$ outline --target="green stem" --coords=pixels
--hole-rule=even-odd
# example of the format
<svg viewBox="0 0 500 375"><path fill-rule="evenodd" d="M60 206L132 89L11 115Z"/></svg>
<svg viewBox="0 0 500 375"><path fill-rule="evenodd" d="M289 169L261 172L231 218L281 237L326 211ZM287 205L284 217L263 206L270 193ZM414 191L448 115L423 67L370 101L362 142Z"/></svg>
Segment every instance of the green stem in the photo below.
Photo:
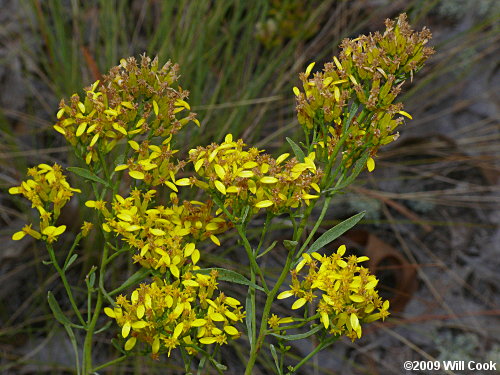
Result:
<svg viewBox="0 0 500 375"><path fill-rule="evenodd" d="M268 332L266 328L272 305L277 294L281 286L285 280L292 266L295 254L294 250L290 250L288 254L286 262L278 279L272 290L267 295L260 326L257 340L251 349L250 356L246 366L245 375L250 375L255 364L258 353L264 342L265 337ZM306 209L299 225L294 227L293 241L298 241L302 235L307 223L308 219L315 205L311 204Z"/></svg>
<svg viewBox="0 0 500 375"><path fill-rule="evenodd" d="M320 351L325 348L337 341L339 337L333 336L335 337L331 337L325 341L321 342L318 346L299 362L287 375L290 375L295 373L300 367L306 363L315 355Z"/></svg>
<svg viewBox="0 0 500 375"><path fill-rule="evenodd" d="M87 327L87 331L85 337L83 351L83 375L89 375L93 372L92 369L92 352L93 338L96 325L100 315L103 302L104 290L105 266L107 261L108 251L108 247L105 244L101 260L101 265L99 271L99 288L97 288L97 299L91 320Z"/></svg>
<svg viewBox="0 0 500 375"><path fill-rule="evenodd" d="M260 277L263 287L267 294L269 290L262 271L258 265L255 258L254 251L251 246L246 236L244 229L240 223L236 227L239 234L241 238L248 257L251 265L251 270Z"/></svg>
<svg viewBox="0 0 500 375"><path fill-rule="evenodd" d="M93 315L91 320L87 328L87 332L85 337L83 351L83 375L90 375L92 372L92 352L93 336L96 324L100 314L99 313L102 306L103 296L98 288L98 294L96 303Z"/></svg>
<svg viewBox="0 0 500 375"><path fill-rule="evenodd" d="M255 344L252 348L249 359L246 366L245 375L251 375L258 353L263 344L267 331L266 327L268 318L271 310L272 304L281 286L285 280L288 274L290 267L292 263L294 252L290 251L288 254L286 262L280 275L275 285L272 290L268 294L265 304L262 317L259 331L259 335Z"/></svg>
<svg viewBox="0 0 500 375"><path fill-rule="evenodd" d="M66 267L76 247L79 243L82 237L82 233L80 231L76 237L66 257L63 267L64 268Z"/></svg>
<svg viewBox="0 0 500 375"><path fill-rule="evenodd" d="M61 268L58 263L52 245L47 243L47 248L51 261L60 277L63 283L66 293L68 296L71 305L78 319L83 326L86 327L86 323L77 306L72 293L71 288L67 280L65 273Z"/></svg>
<svg viewBox="0 0 500 375"><path fill-rule="evenodd" d="M255 249L254 255L260 254L259 253L261 248L263 244L265 238L269 229L269 226L271 221L274 216L271 212L272 211L268 211L266 217L266 218L259 243L256 250Z"/></svg>
<svg viewBox="0 0 500 375"><path fill-rule="evenodd" d="M121 254L130 252L130 249L128 248L124 248L120 250L115 250L115 251L107 260L105 264L106 265L109 263ZM108 246L109 246L114 249L114 248L112 245L108 244Z"/></svg>
<svg viewBox="0 0 500 375"><path fill-rule="evenodd" d="M310 242L321 224L328 209L330 202L332 198L331 196L327 196L324 201L323 204L322 210L314 226L308 236L306 240L301 247L296 256L297 259L301 256L307 246Z"/></svg>
<svg viewBox="0 0 500 375"><path fill-rule="evenodd" d="M294 241L298 241L302 235L303 232L306 226L308 219L311 214L314 207L314 205L310 204L306 209L299 225L296 231L294 231L293 238Z"/></svg>
<svg viewBox="0 0 500 375"><path fill-rule="evenodd" d="M284 330L295 329L300 328L313 321L314 321L321 316L318 312L317 314L316 314L304 319L299 323L291 325L283 326L283 327L272 330L267 330L266 334L278 333L279 335L279 332Z"/></svg>
<svg viewBox="0 0 500 375"><path fill-rule="evenodd" d="M92 373L94 373L97 371L107 367L121 362L127 358L127 356L125 355L100 365L92 369Z"/></svg>

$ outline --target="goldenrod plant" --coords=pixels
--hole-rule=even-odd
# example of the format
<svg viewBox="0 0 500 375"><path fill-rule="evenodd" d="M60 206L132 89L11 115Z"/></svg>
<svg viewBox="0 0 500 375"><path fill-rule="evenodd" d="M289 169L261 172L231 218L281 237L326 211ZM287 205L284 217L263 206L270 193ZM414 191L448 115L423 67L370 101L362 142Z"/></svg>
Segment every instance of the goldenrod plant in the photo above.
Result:
<svg viewBox="0 0 500 375"><path fill-rule="evenodd" d="M94 223L85 222L68 250L57 248L67 226L56 224L62 208L79 189L70 186L60 165L41 164L28 170L29 179L10 189L10 194L23 194L39 212L39 223L29 224L13 235L14 241L28 235L45 242L52 265L60 277L74 313L70 316L64 315L52 292L47 299L57 320L63 324L74 345L77 373L89 375L134 355L149 355L156 360L181 355L186 373L201 372L208 363L220 374L226 367L215 359L219 347L242 337L248 340L249 351L245 374L252 374L260 350L270 350L279 374L293 374L313 356L345 335L353 340L362 338L362 325L389 316L389 302L382 299L377 292L377 278L361 265L369 258L349 254L344 244L331 254L326 247L364 217L362 212L344 221L313 240L335 195L351 183L365 167L372 172L378 148L395 140L402 116L411 117L396 100L404 82L413 77L434 50L425 46L432 34L427 30L412 32L403 13L396 21L387 20L385 32L343 41L340 55L313 74L314 62L300 75L302 90L295 86L298 119L305 133L302 141L287 140L292 150L275 157L227 133L222 144L196 145L184 156L176 148L177 135L189 126L201 126L187 101L189 93L178 85L179 67L171 63L160 66L155 58L125 58L104 77L60 105L54 129L66 138L82 166L68 168L83 191L84 182L90 183L94 197L84 203L95 215ZM99 265L86 271L87 299L77 299L67 277L78 254L79 241L91 233L104 239ZM222 264L207 264L202 248L205 240L224 247L221 234L235 231L248 258L249 270L238 272L224 268ZM264 248L274 218L288 221L294 232L283 244L288 253L275 281L266 276L260 263L275 245ZM93 364L92 350L96 335L109 328L111 318L121 328L113 342L123 355L103 364ZM284 364L288 341L302 339L316 334L319 343L312 352L296 364ZM108 286L107 275L117 257L129 257L138 271L121 285ZM249 288L244 302L219 288L219 281L232 282ZM251 242L247 228L258 215L266 215L257 246ZM277 316L272 308L293 296L288 316ZM73 330L84 330L83 348ZM310 226L313 209L320 205L320 214ZM263 307L256 303L258 293L262 294Z"/></svg>

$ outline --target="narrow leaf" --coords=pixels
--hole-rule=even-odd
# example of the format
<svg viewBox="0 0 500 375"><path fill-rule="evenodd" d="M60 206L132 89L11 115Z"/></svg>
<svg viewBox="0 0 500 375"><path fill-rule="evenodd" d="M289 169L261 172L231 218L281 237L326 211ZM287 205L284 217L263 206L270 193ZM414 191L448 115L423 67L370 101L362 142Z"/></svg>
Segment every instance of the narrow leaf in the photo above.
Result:
<svg viewBox="0 0 500 375"><path fill-rule="evenodd" d="M272 344L270 344L270 350L275 363L276 367L277 370L279 375L282 375L282 372L279 365L279 361L276 349L274 345Z"/></svg>
<svg viewBox="0 0 500 375"><path fill-rule="evenodd" d="M195 271L203 274L209 274L213 270L218 270L218 275L217 279L219 280L226 281L238 284L249 286L264 292L264 289L237 272L230 270L222 268L218 268L214 267L215 268L208 268L202 269Z"/></svg>
<svg viewBox="0 0 500 375"><path fill-rule="evenodd" d="M104 326L94 332L94 334L98 334L107 330L113 323L112 319L111 321L110 319Z"/></svg>
<svg viewBox="0 0 500 375"><path fill-rule="evenodd" d="M287 137L286 138L287 142L289 143L295 155L299 161L300 162L304 162L305 155L301 148L291 139Z"/></svg>
<svg viewBox="0 0 500 375"><path fill-rule="evenodd" d="M339 237L343 234L350 229L362 219L366 212L367 211L363 211L343 221L327 231L320 236L310 247L305 253L311 253L316 251L322 248L330 243Z"/></svg>
<svg viewBox="0 0 500 375"><path fill-rule="evenodd" d="M131 276L119 287L109 293L110 297L124 290L133 285L137 284L141 281L145 279L149 274L149 270L143 268L135 273Z"/></svg>
<svg viewBox="0 0 500 375"><path fill-rule="evenodd" d="M353 167L351 173L347 179L339 184L332 189L336 191L341 190L352 183L361 172L364 168L369 157L369 152L365 152L356 162Z"/></svg>
<svg viewBox="0 0 500 375"><path fill-rule="evenodd" d="M94 272L90 275L89 280L89 285L92 289L95 283L96 277L95 272Z"/></svg>
<svg viewBox="0 0 500 375"><path fill-rule="evenodd" d="M287 341L293 341L303 339L311 336L322 329L323 325L319 324L309 331L301 334L287 335L281 335L274 333L270 333L270 335L283 339Z"/></svg>
<svg viewBox="0 0 500 375"><path fill-rule="evenodd" d="M112 344L115 348L116 349L124 355L127 355L127 352L123 349L123 345L120 340L119 340L115 338L111 339L111 341Z"/></svg>
<svg viewBox="0 0 500 375"><path fill-rule="evenodd" d="M57 321L58 321L62 324L65 325L72 324L69 320L64 314L61 309L59 305L51 291L48 291L47 299L52 312Z"/></svg>
<svg viewBox="0 0 500 375"><path fill-rule="evenodd" d="M273 241L273 243L266 249L256 257L256 259L263 256L264 255L273 249L277 243L277 241Z"/></svg>
<svg viewBox="0 0 500 375"><path fill-rule="evenodd" d="M283 243L284 247L288 250L291 251L295 249L298 243L297 241L289 240L284 240Z"/></svg>
<svg viewBox="0 0 500 375"><path fill-rule="evenodd" d="M76 367L78 370L80 366L79 362L79 352L77 343L75 335L72 329L69 324L64 324L64 327L70 339L71 344L75 355L75 359Z"/></svg>
<svg viewBox="0 0 500 375"><path fill-rule="evenodd" d="M252 348L254 343L253 342L253 334L252 317L254 313L253 310L250 293L248 293L246 299L246 304L245 308L246 312L245 322L247 330L247 334L250 346Z"/></svg>
<svg viewBox="0 0 500 375"><path fill-rule="evenodd" d="M358 110L359 106L359 104L354 102L351 107L350 109L349 116L347 121L344 125L344 134L346 129L347 130L351 123Z"/></svg>
<svg viewBox="0 0 500 375"><path fill-rule="evenodd" d="M69 259L65 265L63 266L63 270L66 271L77 258L78 256L78 254L73 254Z"/></svg>
<svg viewBox="0 0 500 375"><path fill-rule="evenodd" d="M109 184L104 180L90 171L86 169L77 167L68 167L67 170L74 173L79 176L85 178L85 179L94 181L109 187Z"/></svg>
<svg viewBox="0 0 500 375"><path fill-rule="evenodd" d="M250 206L245 206L245 207L242 214L240 221L243 225L244 224L247 218L250 208Z"/></svg>

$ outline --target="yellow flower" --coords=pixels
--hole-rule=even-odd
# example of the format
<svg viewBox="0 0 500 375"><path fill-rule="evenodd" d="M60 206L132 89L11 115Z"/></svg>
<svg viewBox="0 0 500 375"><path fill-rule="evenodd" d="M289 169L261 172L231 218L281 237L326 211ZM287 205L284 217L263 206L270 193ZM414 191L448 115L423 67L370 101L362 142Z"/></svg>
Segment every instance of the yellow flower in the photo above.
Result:
<svg viewBox="0 0 500 375"><path fill-rule="evenodd" d="M93 224L89 222L85 221L84 222L81 228L83 238L84 236L85 238L93 227Z"/></svg>
<svg viewBox="0 0 500 375"><path fill-rule="evenodd" d="M199 346L217 343L219 345L226 344L228 339L237 339L242 333L233 325L243 320L244 314L241 310L241 302L231 297L227 297L221 292L216 298L214 293L217 289L216 272L209 275L195 274L188 272L182 276L183 281L179 280L169 283L165 280L156 279L152 284L142 284L132 292L130 300L123 296L119 296L116 301L116 307L104 309L105 314L116 321L121 328L121 335L125 340L124 349L128 351L135 347L137 342L144 342L154 355L158 353L166 353L169 357L172 350L180 346L185 347L188 352L195 353L193 345Z"/></svg>
<svg viewBox="0 0 500 375"><path fill-rule="evenodd" d="M103 229L120 235L136 253L133 257L134 261L140 263L143 267L150 268L164 272L168 270L177 279L185 267L197 264L200 258L200 251L195 247L198 242L209 239L220 246L220 242L216 235L224 232L232 226L225 220L224 215L216 214L213 202L185 201L180 204L173 204L169 206L159 206L154 204L155 189L144 192L134 189L128 197L115 196L112 212L107 211L105 202L99 201L87 201L85 205L98 209L104 213L105 219Z"/></svg>
<svg viewBox="0 0 500 375"><path fill-rule="evenodd" d="M272 314L270 318L268 320L268 324L271 329L278 329L281 324L285 324L294 322L294 320L292 317L288 317L280 318L276 315L274 314Z"/></svg>
<svg viewBox="0 0 500 375"><path fill-rule="evenodd" d="M188 93L176 85L178 66L168 62L161 68L156 58L153 60L143 55L139 64L133 57L126 59L118 66L111 69L108 75L104 76L103 81L96 81L92 86L85 88L84 100L74 93L68 104L63 100L57 113L57 123L53 126L57 132L61 133L85 160L87 164L98 161L99 153L106 154L112 151L121 139L128 139L131 146L138 154L130 166L132 178L143 179L143 166L147 170L162 167L153 161L156 157L147 158L140 154L150 145L145 141L140 145L131 138L145 134L164 138L169 144L171 137L190 121L200 126L195 113L190 112L190 107L186 100ZM140 162L146 162L146 167Z"/></svg>
<svg viewBox="0 0 500 375"><path fill-rule="evenodd" d="M315 305L320 322L326 330L335 335L345 334L352 339L361 337L362 333L361 323L366 323L381 319L385 319L388 315L389 302L381 300L375 288L378 282L375 276L370 274L368 270L358 264L369 259L365 256L359 257L352 255L344 257L346 250L345 245L341 245L335 253L329 256L324 255L314 252L310 254L304 253L301 261L291 273L292 277L292 289L280 293L277 298L284 299L293 296L297 298L291 309L298 309L313 302L316 297L320 297ZM276 324L275 317L272 324ZM302 280L298 277L303 274Z"/></svg>
<svg viewBox="0 0 500 375"><path fill-rule="evenodd" d="M81 191L70 186L62 172L62 168L57 164L50 166L46 164L41 164L28 170L28 174L31 178L22 182L20 186L12 187L8 190L10 194L20 194L32 202L32 207L37 209L40 218L39 231L31 229L31 225L24 227L22 231L15 233L12 238L17 241L22 238L27 234L37 239L41 239L50 243L56 241L59 235L63 233L66 228L65 226L54 226L60 214L61 210L73 195L76 192L80 193Z"/></svg>
<svg viewBox="0 0 500 375"><path fill-rule="evenodd" d="M254 212L266 208L275 213L280 213L298 207L302 204L309 204L309 200L318 198L318 194L311 194L311 190L319 192L318 184L323 174L314 164L315 152L305 157L304 162L300 163L294 158L284 163L290 154L284 154L275 159L261 150L254 148L246 148L242 140L233 140L233 135L227 134L222 144L212 144L206 147L199 147L190 151L189 158L198 176L189 180L195 185L204 190L208 190L211 194L220 195L226 206L231 208L237 214L244 206L251 206Z"/></svg>
<svg viewBox="0 0 500 375"><path fill-rule="evenodd" d="M302 91L298 88L294 88L298 121L308 133L314 128L320 135L317 150L325 149L330 156L342 140L343 168L348 168L367 151L373 156L380 147L397 139L398 133L394 131L403 121L400 115L411 119L410 115L402 110L403 104L394 102L400 92L402 83L407 79L413 78L413 73L421 69L426 60L434 53L433 49L425 46L431 38L430 32L425 28L419 32L413 31L407 22L406 15L402 13L395 22L386 20L386 32L360 36L352 40L347 39L342 42L340 55L324 65L323 69L311 77L312 63L298 76L302 82ZM356 102L363 110L358 112L349 120L351 113L345 109L347 104ZM369 170L373 170L374 164L370 161L367 165ZM318 126L321 121L327 126Z"/></svg>

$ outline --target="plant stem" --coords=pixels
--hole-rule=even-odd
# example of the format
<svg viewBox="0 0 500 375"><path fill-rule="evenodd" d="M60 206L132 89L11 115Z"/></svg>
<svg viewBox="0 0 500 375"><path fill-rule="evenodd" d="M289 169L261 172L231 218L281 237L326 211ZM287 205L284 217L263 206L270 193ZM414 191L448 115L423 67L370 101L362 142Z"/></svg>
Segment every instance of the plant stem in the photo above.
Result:
<svg viewBox="0 0 500 375"><path fill-rule="evenodd" d="M262 317L259 331L259 335L255 344L252 348L249 359L246 366L245 375L251 375L258 353L263 344L264 339L266 335L267 331L266 327L272 304L278 292L280 287L286 278L288 274L290 267L292 263L294 252L290 251L288 254L286 262L280 275L274 287L268 294L265 304Z"/></svg>
<svg viewBox="0 0 500 375"><path fill-rule="evenodd" d="M101 263L99 271L99 288L96 288L97 294L97 299L93 313L92 318L87 327L87 331L85 337L83 351L83 372L82 370L83 375L89 375L93 372L92 365L92 348L94 332L97 322L100 316L103 300L104 283L105 271L108 253L108 246L105 244L101 260Z"/></svg>
<svg viewBox="0 0 500 375"><path fill-rule="evenodd" d="M300 367L306 363L315 355L320 351L333 343L338 340L339 337L335 336L331 337L325 341L323 341L312 351L297 364L287 375L294 374Z"/></svg>
<svg viewBox="0 0 500 375"><path fill-rule="evenodd" d="M287 277L294 260L295 250L290 250L288 254L286 262L278 279L272 290L267 295L260 326L257 341L252 347L249 359L246 366L245 375L250 375L255 364L258 353L264 342L264 339L267 334L267 330L266 328L272 305L277 294L281 286ZM308 219L311 214L315 204L312 204L307 206L300 223L298 227L294 227L293 241L298 241L302 235L307 223ZM325 205L322 211L326 212ZM329 200L327 201L326 206L328 206Z"/></svg>
<svg viewBox="0 0 500 375"><path fill-rule="evenodd" d="M114 364L121 362L127 358L127 356L125 355L100 365L92 369L92 373L94 373L99 370L107 367Z"/></svg>
<svg viewBox="0 0 500 375"><path fill-rule="evenodd" d="M251 265L251 271L255 272L260 278L264 289L267 294L268 290L267 284L263 275L262 271L258 265L255 258L253 250L246 236L245 231L241 224L237 224L236 227L242 241Z"/></svg>
<svg viewBox="0 0 500 375"><path fill-rule="evenodd" d="M99 313L102 306L102 295L98 288L98 294L93 316L87 328L87 332L85 337L83 351L83 375L90 375L92 372L92 345L94 330L98 319L100 314Z"/></svg>
<svg viewBox="0 0 500 375"><path fill-rule="evenodd" d="M324 201L323 204L322 210L319 217L311 231L308 236L306 240L301 247L296 256L296 258L299 258L304 251L305 249L312 239L317 230L321 224L328 209L330 202L332 198L331 196L327 196Z"/></svg>
<svg viewBox="0 0 500 375"><path fill-rule="evenodd" d="M78 319L83 326L86 327L86 323L77 306L72 293L71 288L68 282L64 271L60 267L55 256L54 250L51 244L46 243L47 248L51 261L60 277L62 281L72 307Z"/></svg>

